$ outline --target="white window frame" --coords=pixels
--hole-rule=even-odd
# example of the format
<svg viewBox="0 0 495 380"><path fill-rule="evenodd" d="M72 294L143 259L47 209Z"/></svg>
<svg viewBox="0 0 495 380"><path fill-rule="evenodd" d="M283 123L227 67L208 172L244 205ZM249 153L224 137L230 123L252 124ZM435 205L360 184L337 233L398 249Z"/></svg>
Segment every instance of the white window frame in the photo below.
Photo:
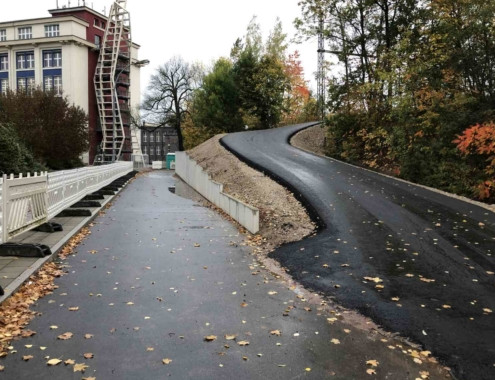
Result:
<svg viewBox="0 0 495 380"><path fill-rule="evenodd" d="M0 54L0 71L8 71L9 69L9 59L8 54Z"/></svg>
<svg viewBox="0 0 495 380"><path fill-rule="evenodd" d="M32 27L30 26L28 27L19 27L18 30L18 39L21 40L32 39Z"/></svg>
<svg viewBox="0 0 495 380"><path fill-rule="evenodd" d="M147 142L147 132L144 132L143 135L143 142Z"/></svg>
<svg viewBox="0 0 495 380"><path fill-rule="evenodd" d="M30 70L34 69L35 65L34 51L28 51L26 52L17 52L16 55L16 66L17 70Z"/></svg>
<svg viewBox="0 0 495 380"><path fill-rule="evenodd" d="M45 37L48 38L52 37L56 37L60 36L60 29L59 24L50 24L44 26L45 33Z"/></svg>
<svg viewBox="0 0 495 380"><path fill-rule="evenodd" d="M8 82L9 84L9 80L6 78L4 79L0 79L0 93L4 95L7 93L9 87Z"/></svg>
<svg viewBox="0 0 495 380"><path fill-rule="evenodd" d="M6 29L0 29L0 42L7 41Z"/></svg>
<svg viewBox="0 0 495 380"><path fill-rule="evenodd" d="M158 146L156 146L156 155L159 156L161 155L161 148L158 144Z"/></svg>
<svg viewBox="0 0 495 380"><path fill-rule="evenodd" d="M152 131L150 134L150 142L154 142L154 134Z"/></svg>

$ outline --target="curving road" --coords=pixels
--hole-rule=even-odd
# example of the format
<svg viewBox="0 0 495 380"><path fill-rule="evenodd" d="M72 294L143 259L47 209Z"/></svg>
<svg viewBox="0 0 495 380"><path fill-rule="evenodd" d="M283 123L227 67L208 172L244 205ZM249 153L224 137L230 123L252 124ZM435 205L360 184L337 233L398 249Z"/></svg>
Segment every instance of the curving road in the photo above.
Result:
<svg viewBox="0 0 495 380"><path fill-rule="evenodd" d="M452 369L454 374L461 379L495 380L495 213L484 208L334 160L320 157L293 147L287 142L292 135L311 124L303 124L276 129L229 134L222 139L222 144L240 158L286 185L299 197L322 227L316 236L281 247L271 254L303 285L336 300L344 306L358 310L389 330L396 331L421 344Z"/></svg>

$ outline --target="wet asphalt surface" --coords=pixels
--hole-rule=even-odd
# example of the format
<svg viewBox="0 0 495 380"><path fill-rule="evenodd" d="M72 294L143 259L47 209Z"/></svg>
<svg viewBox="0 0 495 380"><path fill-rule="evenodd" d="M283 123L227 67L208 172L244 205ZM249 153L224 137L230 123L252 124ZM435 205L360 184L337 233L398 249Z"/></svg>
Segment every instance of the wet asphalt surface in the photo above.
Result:
<svg viewBox="0 0 495 380"><path fill-rule="evenodd" d="M32 307L39 315L27 326L37 335L12 342L12 352L0 361L5 368L0 377L5 379L58 380L94 378L98 380L115 379L299 379L368 379L367 370L376 370L375 379L412 380L420 378L420 371L428 371L431 379L446 379L440 367L424 362L414 363L408 347L369 329L348 325L338 310L324 311L321 305L304 299L299 290L291 288L255 261L248 247L242 246L243 238L234 226L213 211L167 191L175 182L170 172L159 171L141 176L127 186L109 209L95 220L90 234L63 263L67 274L56 280L57 289ZM85 372L76 371L74 365L47 366L47 360L56 358L86 365ZM73 333L72 337L64 341L56 338L65 333ZM377 360L379 364L373 369L366 360ZM215 335L217 339L206 343L204 336ZM23 355L33 355L28 362L22 360ZM226 340L225 335L236 335L235 340ZM166 358L171 360L167 366L161 362ZM90 353L95 357L86 359L83 355ZM270 333L279 330L280 335Z"/></svg>
<svg viewBox="0 0 495 380"><path fill-rule="evenodd" d="M489 210L337 161L307 153L288 144L288 138L308 124L270 130L245 132L227 135L221 143L239 157L287 185L302 199L322 228L316 236L281 247L271 254L303 285L367 316L386 328L420 343L453 369L455 375L461 379L486 380L495 379L495 244L495 214Z"/></svg>

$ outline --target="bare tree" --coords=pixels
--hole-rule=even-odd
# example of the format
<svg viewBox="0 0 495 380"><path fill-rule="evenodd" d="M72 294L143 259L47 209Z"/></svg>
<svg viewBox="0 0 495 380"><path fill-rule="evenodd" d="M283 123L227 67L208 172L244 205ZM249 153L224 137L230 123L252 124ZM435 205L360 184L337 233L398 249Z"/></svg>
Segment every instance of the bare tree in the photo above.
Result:
<svg viewBox="0 0 495 380"><path fill-rule="evenodd" d="M181 126L187 112L187 103L197 83L197 71L195 67L186 62L180 57L174 57L158 68L156 74L152 75L142 107L147 112L146 117L151 119L161 125L173 125L177 131L179 150L184 150Z"/></svg>

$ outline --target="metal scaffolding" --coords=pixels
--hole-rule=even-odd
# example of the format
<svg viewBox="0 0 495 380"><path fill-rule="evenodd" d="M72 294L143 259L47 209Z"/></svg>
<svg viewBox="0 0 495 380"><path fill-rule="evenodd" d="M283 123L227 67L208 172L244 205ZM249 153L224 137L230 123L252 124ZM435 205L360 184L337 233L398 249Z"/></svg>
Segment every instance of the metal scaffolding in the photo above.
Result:
<svg viewBox="0 0 495 380"><path fill-rule="evenodd" d="M129 131L130 125L130 96L129 89L130 83L131 51L132 46L131 33L130 15L126 8L127 0L116 0L111 7L96 69L94 80L100 123L103 136L97 160L102 163L114 162L120 159L123 152L124 145L130 145L125 141L131 139Z"/></svg>

